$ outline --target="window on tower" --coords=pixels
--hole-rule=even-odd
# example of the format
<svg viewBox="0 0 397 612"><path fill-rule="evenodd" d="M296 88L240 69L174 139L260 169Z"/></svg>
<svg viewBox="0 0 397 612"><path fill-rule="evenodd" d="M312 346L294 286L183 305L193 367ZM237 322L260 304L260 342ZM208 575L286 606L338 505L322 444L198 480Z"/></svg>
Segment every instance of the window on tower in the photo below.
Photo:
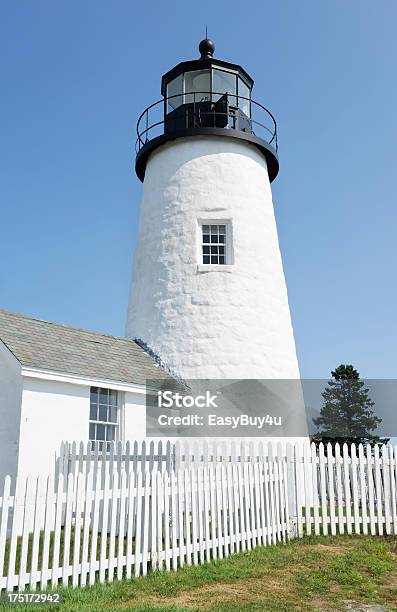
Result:
<svg viewBox="0 0 397 612"><path fill-rule="evenodd" d="M202 264L223 265L228 264L227 257L227 224L202 224Z"/></svg>

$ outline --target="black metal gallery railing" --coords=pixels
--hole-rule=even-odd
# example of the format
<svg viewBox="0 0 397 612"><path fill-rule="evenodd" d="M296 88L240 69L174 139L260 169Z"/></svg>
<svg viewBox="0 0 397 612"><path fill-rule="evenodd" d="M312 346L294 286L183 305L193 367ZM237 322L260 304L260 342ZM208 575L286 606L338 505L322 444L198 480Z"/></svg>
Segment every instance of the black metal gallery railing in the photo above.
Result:
<svg viewBox="0 0 397 612"><path fill-rule="evenodd" d="M166 134L172 136L172 133L187 129L214 128L234 129L254 135L263 140L277 151L277 127L275 118L270 111L261 104L251 99L236 95L212 92L207 91L178 94L164 98L147 107L140 116L137 123L136 153L141 150L143 146L154 138ZM215 102L214 97L219 97Z"/></svg>

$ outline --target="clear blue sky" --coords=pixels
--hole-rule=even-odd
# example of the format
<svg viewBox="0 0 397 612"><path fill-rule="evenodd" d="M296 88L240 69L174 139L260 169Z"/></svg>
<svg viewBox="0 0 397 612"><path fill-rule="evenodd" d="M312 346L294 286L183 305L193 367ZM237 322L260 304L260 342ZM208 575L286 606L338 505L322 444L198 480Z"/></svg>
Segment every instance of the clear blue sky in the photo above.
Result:
<svg viewBox="0 0 397 612"><path fill-rule="evenodd" d="M272 187L302 377L325 377L339 362L351 362L367 377L397 377L396 187L397 169L396 2L360 0L282 0L245 2L146 2L90 0L75 2L40 0L3 0L0 9L0 149L0 307L42 318L120 335L124 330L132 258L136 237L141 185L133 172L135 120L146 105L159 98L160 75L178 62L196 57L206 22L216 45L216 57L242 64L255 79L255 98L270 108L278 119L281 172Z"/></svg>

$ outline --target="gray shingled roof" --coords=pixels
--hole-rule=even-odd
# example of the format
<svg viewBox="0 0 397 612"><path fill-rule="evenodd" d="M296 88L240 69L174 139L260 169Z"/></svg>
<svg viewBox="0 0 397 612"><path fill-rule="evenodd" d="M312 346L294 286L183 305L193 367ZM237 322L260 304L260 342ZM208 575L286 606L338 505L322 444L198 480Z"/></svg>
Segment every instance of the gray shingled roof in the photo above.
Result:
<svg viewBox="0 0 397 612"><path fill-rule="evenodd" d="M142 348L133 341L128 339L80 329L61 324L35 319L19 314L0 310L0 339L14 355L23 366L32 367L91 378L145 385L146 380L170 380L170 376L149 357Z"/></svg>

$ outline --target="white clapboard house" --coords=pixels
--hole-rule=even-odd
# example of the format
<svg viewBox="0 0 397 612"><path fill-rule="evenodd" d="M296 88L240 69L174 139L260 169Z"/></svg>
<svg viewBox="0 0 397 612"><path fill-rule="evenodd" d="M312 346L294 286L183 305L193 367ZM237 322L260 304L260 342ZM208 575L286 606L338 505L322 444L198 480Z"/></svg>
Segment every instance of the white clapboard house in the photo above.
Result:
<svg viewBox="0 0 397 612"><path fill-rule="evenodd" d="M55 457L63 440L125 440L145 438L145 384L147 380L161 380L169 378L168 374L160 367L132 340L35 319L9 312L0 311L0 483L6 474L48 473L53 468Z"/></svg>

